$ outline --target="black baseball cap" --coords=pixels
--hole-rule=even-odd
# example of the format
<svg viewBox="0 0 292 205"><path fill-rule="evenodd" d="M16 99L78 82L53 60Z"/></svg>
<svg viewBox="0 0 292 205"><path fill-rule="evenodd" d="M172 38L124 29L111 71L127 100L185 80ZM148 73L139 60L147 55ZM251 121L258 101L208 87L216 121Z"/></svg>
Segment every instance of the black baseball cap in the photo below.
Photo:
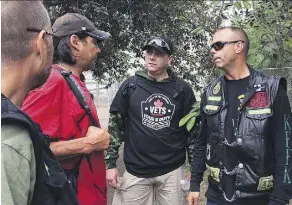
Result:
<svg viewBox="0 0 292 205"><path fill-rule="evenodd" d="M56 19L56 20L52 27L53 33L54 35L58 37L62 37L83 32L87 34L87 35L100 41L102 41L107 39L112 35L108 32L107 32L97 29L94 25L89 19L82 15L77 13L68 13Z"/></svg>
<svg viewBox="0 0 292 205"><path fill-rule="evenodd" d="M147 48L153 47L157 49L158 50L163 53L167 53L168 55L172 55L174 51L173 42L172 44L171 40L165 37L154 37L147 41L147 42L142 48L143 51L149 49Z"/></svg>

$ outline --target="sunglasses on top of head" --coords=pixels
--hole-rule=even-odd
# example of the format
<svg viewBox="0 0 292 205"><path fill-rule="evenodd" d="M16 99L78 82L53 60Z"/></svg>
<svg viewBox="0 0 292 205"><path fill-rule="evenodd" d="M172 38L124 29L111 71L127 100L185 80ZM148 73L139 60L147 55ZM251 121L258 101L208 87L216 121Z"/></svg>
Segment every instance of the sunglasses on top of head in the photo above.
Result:
<svg viewBox="0 0 292 205"><path fill-rule="evenodd" d="M234 41L218 41L214 43L211 45L211 49L215 48L214 49L215 51L219 51L220 50L227 44L237 43L240 42L244 43L244 41L242 40L238 40Z"/></svg>
<svg viewBox="0 0 292 205"><path fill-rule="evenodd" d="M169 51L171 50L170 47L167 42L164 42L166 41L160 38L156 38L151 40L146 44L151 45L155 44L160 47L165 48Z"/></svg>

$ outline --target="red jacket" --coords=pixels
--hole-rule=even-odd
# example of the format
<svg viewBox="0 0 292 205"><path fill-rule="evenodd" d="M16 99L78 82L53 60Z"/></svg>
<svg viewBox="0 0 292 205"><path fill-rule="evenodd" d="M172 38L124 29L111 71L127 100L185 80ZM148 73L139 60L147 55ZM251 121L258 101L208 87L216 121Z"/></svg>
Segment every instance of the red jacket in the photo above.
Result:
<svg viewBox="0 0 292 205"><path fill-rule="evenodd" d="M64 78L59 71L55 67L58 65L53 65L52 71L46 83L41 87L30 92L26 98L22 106L22 110L26 112L35 122L39 123L44 133L50 136L52 141L61 141L84 137L86 135L88 127L91 125L90 119L83 109L80 106L73 92L72 92ZM78 181L78 198L81 205L106 205L107 190L106 187L106 176L104 156L103 152L95 152L90 155L92 170L92 172L85 157L83 159L80 165ZM73 75L76 80L79 84L86 98L87 103L90 107L92 111L92 114L99 124L99 121L94 103L90 96L90 94L84 83L78 77ZM77 157L61 161L63 168L68 169L72 168L80 158Z"/></svg>

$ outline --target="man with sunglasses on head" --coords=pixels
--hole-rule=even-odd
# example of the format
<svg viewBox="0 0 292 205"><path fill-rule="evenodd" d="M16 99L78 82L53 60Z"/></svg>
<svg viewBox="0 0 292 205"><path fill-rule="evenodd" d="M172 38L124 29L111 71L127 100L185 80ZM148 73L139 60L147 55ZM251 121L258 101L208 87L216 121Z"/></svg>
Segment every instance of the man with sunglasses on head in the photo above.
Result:
<svg viewBox="0 0 292 205"><path fill-rule="evenodd" d="M184 80L177 77L170 67L173 57L174 48L172 43L168 38L162 37L156 37L151 39L143 46L142 50L145 51L145 61L146 69L141 71L137 71L135 75L124 81L120 87L112 103L110 108L109 131L113 138L108 149L106 154L107 174L107 181L109 185L117 189L112 204L143 205L157 205L181 204L184 197L180 182L186 177L184 166L187 148L189 156L189 161L191 161L193 141L193 137L187 131L185 127L179 127L179 122L181 118L191 110L193 104L196 100L192 89ZM126 170L120 182L116 161L118 157L118 150L124 140L124 161Z"/></svg>
<svg viewBox="0 0 292 205"><path fill-rule="evenodd" d="M109 136L108 132L100 128L99 122L95 106L89 92L84 83L79 79L82 72L92 69L94 67L97 56L101 51L97 44L109 38L110 34L95 28L94 24L84 16L76 13L67 13L56 20L52 27L54 38L54 44L55 50L52 71L46 83L41 87L32 91L26 98L22 108L26 112L37 122L39 123L44 133L50 136L51 140L51 149L61 163L72 185L77 194L80 205L107 205L106 174L104 156L103 151L108 148L109 140ZM68 77L81 95L82 99L87 105L86 111L79 103L79 99L64 78Z"/></svg>
<svg viewBox="0 0 292 205"><path fill-rule="evenodd" d="M188 197L189 205L198 205L199 192L203 174L206 167L210 172L208 179L209 185L206 193L207 205L286 205L292 197L292 163L291 150L292 146L291 131L291 111L286 91L286 79L266 75L253 69L246 63L249 46L249 41L248 37L243 29L234 27L225 27L217 30L213 36L213 42L210 50L215 65L226 73L211 82L206 88L202 96L201 107L201 127L199 135L196 139L193 160L190 192Z"/></svg>

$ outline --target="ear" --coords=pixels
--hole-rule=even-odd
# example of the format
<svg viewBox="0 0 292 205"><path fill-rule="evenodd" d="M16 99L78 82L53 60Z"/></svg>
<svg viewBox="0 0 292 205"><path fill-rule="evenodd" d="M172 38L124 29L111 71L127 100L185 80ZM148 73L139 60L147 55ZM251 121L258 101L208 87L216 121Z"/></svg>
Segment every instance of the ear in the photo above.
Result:
<svg viewBox="0 0 292 205"><path fill-rule="evenodd" d="M35 40L36 43L34 48L35 48L36 53L39 57L41 61L42 62L44 58L47 58L46 53L46 44L45 39L46 35L45 31L42 30L37 36Z"/></svg>
<svg viewBox="0 0 292 205"><path fill-rule="evenodd" d="M244 49L244 44L242 42L238 42L237 44L236 42L235 50L236 54L237 54L241 53Z"/></svg>
<svg viewBox="0 0 292 205"><path fill-rule="evenodd" d="M168 56L168 65L170 65L172 63L173 59L172 55L170 56Z"/></svg>
<svg viewBox="0 0 292 205"><path fill-rule="evenodd" d="M81 49L82 43L78 36L73 34L72 36L71 34L69 41L70 39L70 46L72 49L73 47L72 52L74 52L74 50L79 51Z"/></svg>
<svg viewBox="0 0 292 205"><path fill-rule="evenodd" d="M141 55L144 59L146 56L146 51L144 50L145 51L141 51Z"/></svg>

